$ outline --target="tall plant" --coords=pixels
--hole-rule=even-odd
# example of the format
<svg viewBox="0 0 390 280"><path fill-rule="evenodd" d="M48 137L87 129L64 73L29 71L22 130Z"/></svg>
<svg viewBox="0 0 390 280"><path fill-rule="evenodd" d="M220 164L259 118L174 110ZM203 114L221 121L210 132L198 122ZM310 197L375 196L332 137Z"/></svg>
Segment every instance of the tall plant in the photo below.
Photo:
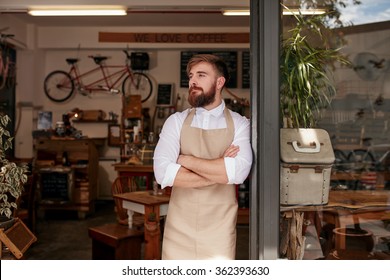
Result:
<svg viewBox="0 0 390 280"><path fill-rule="evenodd" d="M17 208L16 201L22 193L23 189L23 185L27 182L27 175L28 169L27 164L23 163L19 165L13 162L9 161L6 157L6 150L12 148L12 142L13 138L10 134L10 132L6 129L10 121L9 115L0 115L0 184L0 215L4 215L10 218L12 214L12 208Z"/></svg>
<svg viewBox="0 0 390 280"><path fill-rule="evenodd" d="M306 128L315 127L320 113L321 109L329 105L332 98L335 94L335 87L331 78L331 73L329 69L333 62L337 61L348 65L348 60L336 49L330 47L323 33L326 28L324 22L326 15L309 16L300 14L293 14L296 20L296 24L292 29L288 31L288 36L282 40L280 72L281 74L281 86L280 90L281 96L280 102L282 118L288 121L288 127L299 127Z"/></svg>

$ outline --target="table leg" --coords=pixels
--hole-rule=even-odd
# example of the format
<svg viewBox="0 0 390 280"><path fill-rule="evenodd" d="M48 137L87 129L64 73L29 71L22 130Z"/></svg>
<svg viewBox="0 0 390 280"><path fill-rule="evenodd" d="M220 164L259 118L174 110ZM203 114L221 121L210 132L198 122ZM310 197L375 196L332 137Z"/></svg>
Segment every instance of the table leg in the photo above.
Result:
<svg viewBox="0 0 390 280"><path fill-rule="evenodd" d="M145 259L161 259L160 246L160 226L159 221L160 215L159 206L145 206L145 232L144 230L145 238ZM151 220L151 213L154 213L154 220Z"/></svg>
<svg viewBox="0 0 390 280"><path fill-rule="evenodd" d="M128 218L128 227L131 228L133 227L133 217L134 211L133 211L129 209L127 210Z"/></svg>

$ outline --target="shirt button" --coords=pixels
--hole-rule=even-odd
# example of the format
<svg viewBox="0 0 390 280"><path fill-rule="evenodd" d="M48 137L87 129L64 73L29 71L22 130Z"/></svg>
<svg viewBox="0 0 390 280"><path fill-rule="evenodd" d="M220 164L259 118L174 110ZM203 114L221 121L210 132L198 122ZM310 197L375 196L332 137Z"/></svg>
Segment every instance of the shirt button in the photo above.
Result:
<svg viewBox="0 0 390 280"><path fill-rule="evenodd" d="M205 115L203 122L203 126L204 128L208 128L209 126L209 115Z"/></svg>

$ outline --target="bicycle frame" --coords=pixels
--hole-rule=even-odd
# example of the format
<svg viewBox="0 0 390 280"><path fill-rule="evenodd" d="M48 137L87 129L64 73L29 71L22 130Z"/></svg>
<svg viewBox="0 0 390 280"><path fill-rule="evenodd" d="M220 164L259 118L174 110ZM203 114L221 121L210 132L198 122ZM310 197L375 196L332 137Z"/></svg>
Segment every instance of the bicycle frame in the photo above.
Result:
<svg viewBox="0 0 390 280"><path fill-rule="evenodd" d="M44 92L48 98L55 102L62 102L70 98L75 91L83 95L89 95L95 91L105 91L111 93L117 93L141 95L142 102L146 101L152 94L153 86L151 80L146 74L139 72L134 72L131 68L131 63L130 56L125 49L126 61L124 65L107 65L104 63L107 57L94 56L90 56L98 66L91 69L83 73L79 72L78 59L66 59L71 68L66 72L62 70L54 70L47 75L44 81Z"/></svg>
<svg viewBox="0 0 390 280"><path fill-rule="evenodd" d="M132 75L131 70L128 65L122 66L110 65L106 65L102 64L81 74L77 64L75 62L71 67L68 73L72 78L74 82L77 89L91 92L94 91L100 91L105 90L110 91L114 89L114 87L120 84L119 82L127 75ZM98 72L102 72L103 77L93 81L87 84L83 84L83 78ZM120 69L115 71L112 73L108 73L108 69ZM112 82L110 81L117 76Z"/></svg>

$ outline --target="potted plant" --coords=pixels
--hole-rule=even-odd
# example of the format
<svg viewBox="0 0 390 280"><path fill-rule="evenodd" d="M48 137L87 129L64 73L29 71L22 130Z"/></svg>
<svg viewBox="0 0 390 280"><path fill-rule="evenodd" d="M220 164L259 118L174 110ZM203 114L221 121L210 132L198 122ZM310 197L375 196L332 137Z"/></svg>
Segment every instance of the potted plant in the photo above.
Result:
<svg viewBox="0 0 390 280"><path fill-rule="evenodd" d="M324 34L327 29L325 24L326 14L310 16L292 13L297 23L290 29L282 40L280 67L280 75L281 79L280 96L281 117L284 122L283 127L306 128L310 128L315 127L320 115L321 110L329 105L332 98L335 94L335 87L331 78L330 66L335 62L339 62L343 64L349 64L348 60L339 52L339 49L332 48Z"/></svg>
<svg viewBox="0 0 390 280"><path fill-rule="evenodd" d="M27 176L28 168L26 163L17 164L8 160L6 156L6 151L12 147L12 142L13 138L10 133L7 129L8 124L10 123L10 119L8 115L0 115L0 185L0 217L5 220L9 220L12 216L13 208L16 209L17 207L16 201L22 193L24 184L26 183L28 178Z"/></svg>
<svg viewBox="0 0 390 280"><path fill-rule="evenodd" d="M327 191L330 178L330 170L334 161L334 153L328 133L324 130L316 128L317 122L321 116L321 110L327 107L335 95L336 90L331 75L331 66L336 62L349 65L349 61L341 54L340 50L331 46L328 39L332 35L330 29L326 25L327 14L317 15L307 15L292 13L294 20L291 28L284 36L281 46L280 74L281 78L280 91L280 110L283 121L283 127L280 132L281 154L282 165L281 172L281 203L286 205L293 204L326 204L328 199ZM301 194L305 192L305 187L302 183L303 171L294 170L290 168L297 168L301 163L304 168L311 166L323 166L322 171L316 170L316 176L311 176L313 179L312 186L316 186L324 193L312 192L312 196ZM296 190L292 187L296 181ZM283 194L289 192L288 196Z"/></svg>

